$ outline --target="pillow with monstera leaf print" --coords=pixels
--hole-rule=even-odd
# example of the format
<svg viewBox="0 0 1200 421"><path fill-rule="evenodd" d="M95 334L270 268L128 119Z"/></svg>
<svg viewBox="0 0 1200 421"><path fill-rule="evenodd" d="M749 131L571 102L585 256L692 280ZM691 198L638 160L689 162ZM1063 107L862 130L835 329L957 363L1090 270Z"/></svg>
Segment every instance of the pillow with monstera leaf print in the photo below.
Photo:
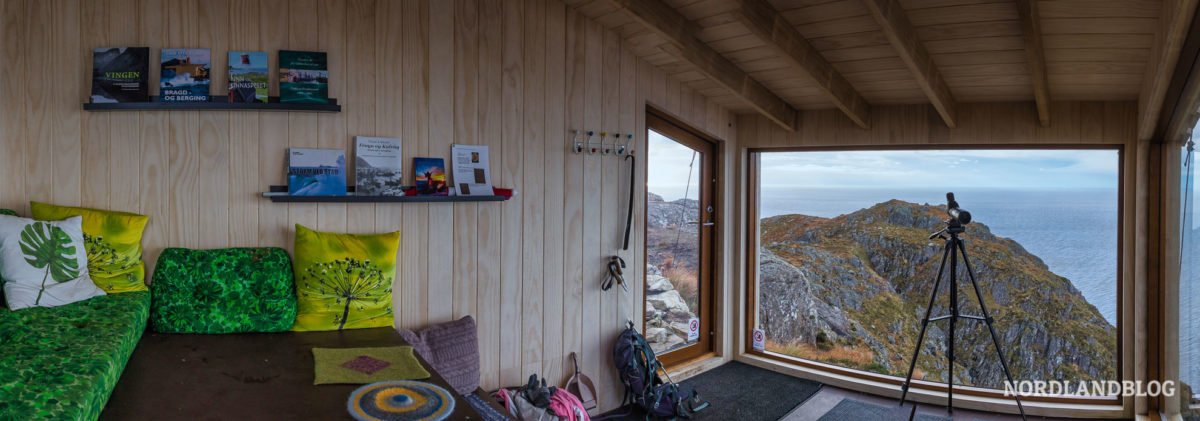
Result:
<svg viewBox="0 0 1200 421"><path fill-rule="evenodd" d="M297 314L293 331L336 330L393 326L392 299L392 287L396 272L396 256L398 252L400 233L358 235L317 232L297 224L296 230L293 265L296 280L297 302Z"/></svg>
<svg viewBox="0 0 1200 421"><path fill-rule="evenodd" d="M9 309L16 310L31 307L55 307L106 294L91 281L87 266L87 255L84 246L81 217L74 217L59 221L41 221L13 216L0 215L0 277L3 281L4 295Z"/></svg>
<svg viewBox="0 0 1200 421"><path fill-rule="evenodd" d="M83 220L83 232L89 272L95 284L108 293L120 293L146 290L142 240L149 217L132 213L53 205L31 201L31 213L34 218L40 220L59 220L74 216L81 216Z"/></svg>

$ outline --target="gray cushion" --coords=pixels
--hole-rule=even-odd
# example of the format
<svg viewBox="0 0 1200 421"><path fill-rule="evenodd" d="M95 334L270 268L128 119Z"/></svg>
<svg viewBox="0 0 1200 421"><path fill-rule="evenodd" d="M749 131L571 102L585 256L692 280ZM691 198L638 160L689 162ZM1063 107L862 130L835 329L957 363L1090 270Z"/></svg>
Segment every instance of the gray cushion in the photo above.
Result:
<svg viewBox="0 0 1200 421"><path fill-rule="evenodd" d="M472 317L466 316L458 320L432 326L415 332L404 329L399 330L400 334L417 352L423 358L461 395L473 393L479 387L480 377L480 361L476 325Z"/></svg>

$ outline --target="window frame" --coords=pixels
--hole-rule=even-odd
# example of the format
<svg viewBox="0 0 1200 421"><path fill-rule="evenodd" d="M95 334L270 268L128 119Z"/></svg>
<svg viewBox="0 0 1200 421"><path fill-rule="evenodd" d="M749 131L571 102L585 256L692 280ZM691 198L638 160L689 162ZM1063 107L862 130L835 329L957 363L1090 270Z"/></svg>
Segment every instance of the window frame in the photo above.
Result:
<svg viewBox="0 0 1200 421"><path fill-rule="evenodd" d="M744 312L744 355L750 355L818 371L825 375L845 376L859 382L876 382L900 388L904 378L881 374L771 352L754 350L752 333L756 327L758 314L757 299L759 215L761 156L765 153L794 152L915 151L958 150L1112 150L1118 153L1117 219L1116 306L1116 381L1122 381L1125 366L1124 295L1125 226L1126 180L1126 153L1124 144L1045 144L1020 143L1016 144L936 144L770 147L754 147L746 149L745 204L746 211L744 245L746 270ZM1125 399L1120 395L1110 396L1023 396L1021 401L1063 404L1102 405L1123 405ZM955 384L953 388L956 395L1009 400L1002 390ZM912 380L911 390L946 393L948 384L921 380Z"/></svg>

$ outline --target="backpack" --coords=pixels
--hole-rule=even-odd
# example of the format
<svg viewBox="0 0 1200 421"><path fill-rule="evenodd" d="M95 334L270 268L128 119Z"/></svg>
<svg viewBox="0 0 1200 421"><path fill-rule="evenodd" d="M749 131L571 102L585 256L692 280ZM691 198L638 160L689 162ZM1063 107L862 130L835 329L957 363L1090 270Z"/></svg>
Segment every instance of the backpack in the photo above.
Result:
<svg viewBox="0 0 1200 421"><path fill-rule="evenodd" d="M587 411L579 399L564 389L549 387L544 379L539 380L536 374L530 376L528 383L520 388L501 389L493 394L506 410L518 420L557 421L590 421Z"/></svg>
<svg viewBox="0 0 1200 421"><path fill-rule="evenodd" d="M674 382L664 382L657 372L662 367L654 352L643 336L630 323L617 339L613 352L613 359L621 381L626 387L625 397L621 406L632 404L643 409L648 417L679 418L690 418L694 414L708 407L709 403L701 400L697 392L684 388Z"/></svg>

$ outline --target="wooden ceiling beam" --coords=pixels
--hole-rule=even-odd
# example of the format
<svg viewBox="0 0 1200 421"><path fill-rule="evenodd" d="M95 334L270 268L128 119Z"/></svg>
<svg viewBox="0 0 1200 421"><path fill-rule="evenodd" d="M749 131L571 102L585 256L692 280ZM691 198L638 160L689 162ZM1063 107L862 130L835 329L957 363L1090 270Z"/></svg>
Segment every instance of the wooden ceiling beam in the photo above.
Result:
<svg viewBox="0 0 1200 421"><path fill-rule="evenodd" d="M910 70L919 85L948 127L956 127L956 102L951 92L926 49L920 41L899 0L862 0L872 17L881 27L883 32L901 59Z"/></svg>
<svg viewBox="0 0 1200 421"><path fill-rule="evenodd" d="M699 27L673 8L659 0L607 0L621 8L633 18L664 38L668 42L659 47L694 65L700 73L727 89L772 121L790 131L794 131L797 112L792 106L746 73L711 47L696 37Z"/></svg>
<svg viewBox="0 0 1200 421"><path fill-rule="evenodd" d="M1023 34L1025 51L1030 70L1039 122L1043 126L1050 126L1050 96L1040 19L1038 11L1037 0L1016 0L1018 12Z"/></svg>
<svg viewBox="0 0 1200 421"><path fill-rule="evenodd" d="M1167 89L1170 83L1193 17L1196 12L1197 0L1163 1L1159 29L1147 68L1138 100L1137 140L1150 140L1155 134Z"/></svg>
<svg viewBox="0 0 1200 421"><path fill-rule="evenodd" d="M869 128L869 120L870 106L851 84L825 60L817 50L784 18L765 0L740 0L740 8L730 13L732 17L743 24L756 36L770 48L789 60L812 78L833 103L855 123L862 128Z"/></svg>

